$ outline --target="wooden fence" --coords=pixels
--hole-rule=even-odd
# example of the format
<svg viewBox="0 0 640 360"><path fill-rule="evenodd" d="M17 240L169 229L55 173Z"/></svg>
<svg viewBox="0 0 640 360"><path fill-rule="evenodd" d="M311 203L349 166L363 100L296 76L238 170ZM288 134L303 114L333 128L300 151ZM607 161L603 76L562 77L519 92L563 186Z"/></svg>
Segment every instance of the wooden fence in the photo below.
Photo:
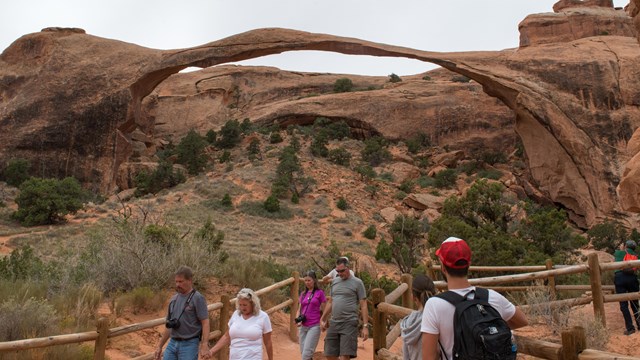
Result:
<svg viewBox="0 0 640 360"><path fill-rule="evenodd" d="M570 290L590 290L590 295L577 298L550 301L543 304L522 305L521 308L540 306L553 307L582 305L593 303L594 317L606 325L604 303L634 300L640 299L640 293L632 293L609 295L604 294L606 287L601 284L602 272L640 266L640 260L600 264L596 254L589 254L587 264L556 267L550 266L550 261L544 266L498 267L471 267L469 271L489 271L493 272L510 271L533 271L520 274L470 279L470 284L506 291L520 291L531 288L524 286L493 286L495 285L524 282L542 279L546 280L549 293L555 298L557 291ZM411 276L404 274L402 280L402 284L386 296L383 289L374 289L371 294L374 309L372 318L374 355L383 360L402 358L388 350L400 335L399 321L391 330L387 332L387 316L391 315L399 319L413 311L413 305L409 299L411 295ZM519 353L525 354L545 359L562 360L587 359L640 359L635 357L600 351L586 348L586 338L584 329L577 327L561 332L562 343L558 344L515 335ZM555 284L555 278L558 276L588 272L590 281L589 286L561 286ZM435 272L440 268L436 266L429 266L431 276L435 279ZM446 283L442 281L435 281L437 288L446 288ZM402 306L392 305L402 296Z"/></svg>
<svg viewBox="0 0 640 360"><path fill-rule="evenodd" d="M0 342L0 353L12 352L60 345L81 343L91 341L95 341L94 360L104 360L108 339L147 329L154 328L165 324L165 317L139 323L131 324L109 329L109 321L104 318L98 319L96 330L87 332L5 342ZM291 308L289 325L290 331L290 337L294 343L298 341L297 327L294 320L298 307L298 296L300 280L298 272L294 272L292 277L254 292L259 296L266 294L286 286L290 286L290 295L287 300L265 311L269 315L288 306ZM230 299L229 295L222 295L221 301L208 305L209 313L221 310L218 316L219 329L210 332L209 340L219 339L227 330L228 322L231 311L231 306L235 304L236 298ZM137 356L134 360L153 360L154 353ZM219 360L228 360L228 351L224 350L219 353Z"/></svg>
<svg viewBox="0 0 640 360"><path fill-rule="evenodd" d="M586 264L567 266L554 266L549 260L544 266L526 266L510 267L472 266L469 271L478 272L525 272L517 274L470 279L470 284L488 287L500 291L526 291L533 286L506 286L502 284L522 283L541 279L547 281L545 286L552 297L552 301L542 304L525 305L520 308L535 306L556 307L582 305L592 303L595 317L606 325L604 303L640 299L640 293L617 294L613 295L604 293L612 291L611 286L602 286L601 281L602 272L632 267L640 267L640 261L619 262L600 264L596 255L591 253ZM399 322L388 332L386 318L390 315L400 318L411 312L413 308L411 290L412 276L403 273L400 285L387 296L381 288L372 290L373 314L371 318L373 325L373 334L374 358L385 360L402 358L388 350L400 335ZM108 339L164 325L165 317L109 329L108 319L98 319L96 330L87 332L13 341L0 343L0 353L13 352L59 345L83 343L91 341L95 342L94 359L104 359ZM544 359L570 360L575 359L640 359L586 348L584 330L580 328L573 328L562 333L562 343L558 344L520 336L516 337L519 352ZM289 299L265 311L269 314L290 307L289 321L290 337L294 342L298 342L297 327L294 320L298 307L299 274L295 271L290 278L256 291L259 296L289 286ZM210 332L209 340L219 339L227 330L227 325L232 306L237 301L224 294L219 302L208 305L209 313L221 310L218 316L219 328ZM559 276L588 272L590 281L590 285L556 285L555 278ZM561 300L556 300L556 292L569 290L590 291L586 296ZM441 268L431 264L428 268L430 276L435 279L435 272ZM153 359L153 354L146 354L135 358L135 360L146 360ZM228 351L221 351L219 356L221 360L228 360ZM435 281L437 288L446 288L444 281ZM401 298L402 306L392 305ZM538 284L532 287L543 287Z"/></svg>

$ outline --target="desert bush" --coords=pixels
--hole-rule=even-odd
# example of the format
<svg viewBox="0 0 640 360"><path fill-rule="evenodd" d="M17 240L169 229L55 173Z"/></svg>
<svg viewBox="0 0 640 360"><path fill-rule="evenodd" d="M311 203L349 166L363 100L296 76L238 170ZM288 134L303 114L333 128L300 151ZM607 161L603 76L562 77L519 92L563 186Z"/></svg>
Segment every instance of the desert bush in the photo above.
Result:
<svg viewBox="0 0 640 360"><path fill-rule="evenodd" d="M451 78L452 83L453 82L466 83L470 82L471 79L463 75L456 75Z"/></svg>
<svg viewBox="0 0 640 360"><path fill-rule="evenodd" d="M347 166L347 168L350 164L351 155L345 148L341 147L330 150L328 153L328 157L327 155L328 160L334 163L343 166Z"/></svg>
<svg viewBox="0 0 640 360"><path fill-rule="evenodd" d="M322 157L327 157L329 153L327 146L328 142L328 137L326 129L322 129L316 132L310 145L310 151L313 156Z"/></svg>
<svg viewBox="0 0 640 360"><path fill-rule="evenodd" d="M415 185L414 181L410 179L403 181L398 187L399 190L406 193L410 193L412 192Z"/></svg>
<svg viewBox="0 0 640 360"><path fill-rule="evenodd" d="M393 182L395 179L394 175L390 172L384 172L379 174L379 179L386 182Z"/></svg>
<svg viewBox="0 0 640 360"><path fill-rule="evenodd" d="M504 153L496 151L486 151L486 152L481 153L480 160L490 165L493 165L497 163L504 163L507 161L507 157Z"/></svg>
<svg viewBox="0 0 640 360"><path fill-rule="evenodd" d="M477 178L482 178L495 180L499 180L502 176L503 175L501 171L496 169L484 169L479 171L477 175L479 177Z"/></svg>
<svg viewBox="0 0 640 360"><path fill-rule="evenodd" d="M453 169L446 169L436 173L434 177L435 181L434 185L438 188L450 188L455 185L455 182L457 178L457 172Z"/></svg>
<svg viewBox="0 0 640 360"><path fill-rule="evenodd" d="M220 268L220 276L225 279L230 283L238 286L250 288L254 290L258 290L288 278L292 276L292 270L283 265L276 262L271 257L258 259L251 257L240 259L231 259ZM263 309L286 300L288 296L288 289L285 288L280 291L275 291L260 297Z"/></svg>
<svg viewBox="0 0 640 360"><path fill-rule="evenodd" d="M22 183L20 187L20 193L15 201L18 205L18 209L12 216L22 224L28 226L48 224L53 224L64 220L64 216L68 214L73 214L83 207L83 202L88 196L75 178L68 177L62 180L52 179L30 178Z"/></svg>
<svg viewBox="0 0 640 360"><path fill-rule="evenodd" d="M244 201L239 204L238 209L245 214L253 216L262 217L272 219L289 219L293 218L293 214L291 210L283 204L280 204L280 209L274 212L270 212L265 209L264 202L254 201Z"/></svg>
<svg viewBox="0 0 640 360"><path fill-rule="evenodd" d="M221 200L220 203L223 207L232 207L233 205L233 203L230 195L228 194L230 193L226 193Z"/></svg>
<svg viewBox="0 0 640 360"><path fill-rule="evenodd" d="M239 125L241 133L245 135L248 135L254 131L254 126L251 122L249 118L245 118Z"/></svg>
<svg viewBox="0 0 640 360"><path fill-rule="evenodd" d="M134 182L136 186L135 196L139 197L149 193L154 194L163 189L173 187L187 180L185 176L181 171L173 169L173 164L166 160L160 160L157 166L150 174L143 170L134 177Z"/></svg>
<svg viewBox="0 0 640 360"><path fill-rule="evenodd" d="M402 80L399 76L394 73L393 73L388 76L389 78L389 82L394 83L401 82Z"/></svg>
<svg viewBox="0 0 640 360"><path fill-rule="evenodd" d="M261 158L260 153L261 152L260 147L260 141L255 138L251 140L251 141L247 148L248 156L249 160L253 160L257 158Z"/></svg>
<svg viewBox="0 0 640 360"><path fill-rule="evenodd" d="M242 128L238 120L233 119L226 122L220 130L218 134L218 139L216 145L221 148L226 149L232 148L241 141Z"/></svg>
<svg viewBox="0 0 640 360"><path fill-rule="evenodd" d="M559 334L562 330L567 328L569 324L569 319L571 315L571 307L568 305L560 305L555 307L551 306L552 299L546 287L533 287L524 292L525 302L530 306L524 310L530 323L533 324L538 323L548 325L554 334ZM535 285L542 285L542 282L538 281Z"/></svg>
<svg viewBox="0 0 640 360"><path fill-rule="evenodd" d="M273 131L275 132L271 132L270 137L269 139L271 144L281 143L283 140L283 139L279 131Z"/></svg>
<svg viewBox="0 0 640 360"><path fill-rule="evenodd" d="M211 129L210 130L209 129L205 135L205 136L207 143L211 145L215 145L217 138L217 134L215 130Z"/></svg>
<svg viewBox="0 0 640 360"><path fill-rule="evenodd" d="M315 119L313 127L316 132L323 132L326 136L328 140L341 140L345 138L349 138L351 135L350 127L348 125L344 120L333 121L327 118L319 117Z"/></svg>
<svg viewBox="0 0 640 360"><path fill-rule="evenodd" d="M392 248L391 247L385 240L383 237L376 246L375 259L379 261L383 261L386 263L391 263L393 260Z"/></svg>
<svg viewBox="0 0 640 360"><path fill-rule="evenodd" d="M480 167L480 162L476 160L471 160L463 162L462 162L458 165L456 169L458 172L462 172L469 176L476 172L477 172Z"/></svg>
<svg viewBox="0 0 640 360"><path fill-rule="evenodd" d="M298 195L301 196L308 192L315 183L315 180L311 177L304 175L304 171L293 147L287 146L282 151L280 155L280 161L276 170L276 177L272 185L271 191L273 196L280 198L284 198L289 191Z"/></svg>
<svg viewBox="0 0 640 360"><path fill-rule="evenodd" d="M622 243L627 240L628 236L627 231L621 223L613 221L607 221L595 225L586 232L589 240L595 249L605 251L612 254L618 247Z"/></svg>
<svg viewBox="0 0 640 360"><path fill-rule="evenodd" d="M190 175L197 175L202 171L207 162L207 156L204 152L206 145L206 140L195 131L192 128L181 140L179 144L176 147L177 162L185 166Z"/></svg>
<svg viewBox="0 0 640 360"><path fill-rule="evenodd" d="M30 177L29 174L30 167L31 165L29 161L25 159L13 159L8 162L7 166L2 173L0 179L4 180L8 184L15 187L18 187L25 181Z"/></svg>
<svg viewBox="0 0 640 360"><path fill-rule="evenodd" d="M426 134L422 132L418 132L418 133L412 136L405 141L407 148L410 153L415 154L425 147L430 147L431 143L430 137Z"/></svg>
<svg viewBox="0 0 640 360"><path fill-rule="evenodd" d="M337 208L341 210L345 210L348 208L348 204L346 200L342 197L340 197L337 202L336 205Z"/></svg>
<svg viewBox="0 0 640 360"><path fill-rule="evenodd" d="M32 298L22 299L10 298L0 304L0 341L13 341L28 338L40 337L57 334L58 328L59 317L52 305L43 299L36 299Z"/></svg>
<svg viewBox="0 0 640 360"><path fill-rule="evenodd" d="M119 310L120 315L124 308L130 308L134 314L149 312L155 312L163 308L165 299L165 294L161 292L157 292L149 287L137 287L126 293L121 295L114 300L115 302L114 308L120 309Z"/></svg>
<svg viewBox="0 0 640 360"><path fill-rule="evenodd" d="M421 188L425 188L435 186L435 179L431 177L426 176L422 176L416 180L416 182Z"/></svg>
<svg viewBox="0 0 640 360"><path fill-rule="evenodd" d="M432 78L430 76L426 75L421 79L428 81L432 80Z"/></svg>
<svg viewBox="0 0 640 360"><path fill-rule="evenodd" d="M365 238L373 240L376 236L377 235L377 231L375 225L372 224L367 227L363 233L363 235Z"/></svg>
<svg viewBox="0 0 640 360"><path fill-rule="evenodd" d="M360 175L361 181L368 182L375 178L377 175L375 171L371 166L367 165L359 165L361 166L357 166L354 170Z"/></svg>
<svg viewBox="0 0 640 360"><path fill-rule="evenodd" d="M371 293L373 289L378 288L383 289L387 295L397 288L399 284L394 280L384 275L379 278L375 278L375 274L370 274L366 272L362 272L357 275L363 282L367 296L371 298Z"/></svg>
<svg viewBox="0 0 640 360"><path fill-rule="evenodd" d="M176 230L163 231L167 229L176 229L170 224L154 224L166 238L161 241L152 241L144 231L149 228L151 216L143 213L117 219L107 228L105 233L92 234L91 241L86 250L81 254L77 267L80 274L79 281L90 279L105 293L131 290L137 287L149 287L155 290L162 288L173 279L173 273L181 265L190 266L197 275L196 282L211 275L222 260L223 255L218 251L203 251L211 248L210 240L206 237L200 236L202 229L190 236L186 233L182 234ZM201 287L206 284L198 283ZM203 229L208 226L204 224Z"/></svg>
<svg viewBox="0 0 640 360"><path fill-rule="evenodd" d="M37 281L45 281L56 275L56 269L50 265L43 262L34 252L33 248L27 245L26 246L13 250L10 255L0 258L0 278L5 280L16 281L30 280Z"/></svg>
<svg viewBox="0 0 640 360"><path fill-rule="evenodd" d="M102 291L92 284L85 284L79 287L69 286L52 297L51 303L61 318L61 324L63 328L73 328L77 331L83 331L93 326L97 310L102 300Z"/></svg>
<svg viewBox="0 0 640 360"><path fill-rule="evenodd" d="M411 273L411 271L419 262L422 255L422 251L427 244L423 236L424 230L422 224L414 218L402 215L397 215L389 230L392 240L390 245L393 259L403 273Z"/></svg>
<svg viewBox="0 0 640 360"><path fill-rule="evenodd" d="M231 152L227 150L224 150L222 154L220 155L219 160L220 163L225 163L230 161L231 159Z"/></svg>
<svg viewBox="0 0 640 360"><path fill-rule="evenodd" d="M334 86L334 92L337 93L348 92L352 90L353 86L353 82L348 78L340 78L335 81Z"/></svg>
<svg viewBox="0 0 640 360"><path fill-rule="evenodd" d="M362 160L366 162L372 166L377 166L387 161L391 158L391 154L387 149L388 144L384 138L376 136L365 140L365 147L362 149L361 154Z"/></svg>
<svg viewBox="0 0 640 360"><path fill-rule="evenodd" d="M280 203L276 196L270 195L265 201L263 207L264 205L265 210L271 213L278 212L280 209Z"/></svg>

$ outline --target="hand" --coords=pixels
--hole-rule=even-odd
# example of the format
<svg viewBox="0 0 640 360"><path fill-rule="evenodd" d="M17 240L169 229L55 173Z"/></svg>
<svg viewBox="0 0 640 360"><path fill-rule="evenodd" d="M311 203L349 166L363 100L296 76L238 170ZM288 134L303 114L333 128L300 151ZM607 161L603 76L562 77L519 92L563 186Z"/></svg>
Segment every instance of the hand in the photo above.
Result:
<svg viewBox="0 0 640 360"><path fill-rule="evenodd" d="M327 320L325 321L321 321L321 331L325 331L329 326L329 321Z"/></svg>
<svg viewBox="0 0 640 360"><path fill-rule="evenodd" d="M200 359L210 359L211 356L208 349L207 345L204 345L200 347L199 356L200 354Z"/></svg>
<svg viewBox="0 0 640 360"><path fill-rule="evenodd" d="M364 325L362 331L362 335L363 341L366 341L368 339L369 335L369 329L367 325Z"/></svg>

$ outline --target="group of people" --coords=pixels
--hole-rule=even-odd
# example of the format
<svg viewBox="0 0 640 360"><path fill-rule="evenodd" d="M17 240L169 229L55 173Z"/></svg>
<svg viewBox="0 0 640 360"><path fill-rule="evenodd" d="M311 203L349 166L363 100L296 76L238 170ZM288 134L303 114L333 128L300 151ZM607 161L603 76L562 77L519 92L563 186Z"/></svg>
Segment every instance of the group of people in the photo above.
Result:
<svg viewBox="0 0 640 360"><path fill-rule="evenodd" d="M175 274L176 293L170 301L167 318L167 327L158 344L155 354L155 360L209 359L229 344L229 359L263 359L263 345L269 360L273 360L273 348L271 340L272 327L268 315L261 310L258 296L250 289L243 289L238 293L235 311L229 321L229 329L210 350L208 346L209 321L207 307L203 296L193 288L191 269L182 266ZM309 271L303 274L305 288L299 296L299 308L296 319L299 329L299 341L302 360L311 360L320 339L321 332L326 331L324 343L324 356L330 360L346 360L357 356L358 332L365 341L369 338L368 315L365 286L362 281L355 276L346 257L336 259L335 274L328 274L321 282L330 282L328 297L321 288L315 272ZM436 289L432 280L423 274L414 278L412 285L412 295L418 309L402 319L400 324L403 340L403 358L408 360L454 359L454 312L456 307L444 297L436 296ZM478 290L468 282L468 272L471 261L471 251L465 240L451 237L444 241L436 253L442 265L442 271L450 292L472 300ZM483 290L489 305L493 307L512 330L527 325L527 320L523 312L494 290ZM168 344L163 354L162 350L168 339Z"/></svg>

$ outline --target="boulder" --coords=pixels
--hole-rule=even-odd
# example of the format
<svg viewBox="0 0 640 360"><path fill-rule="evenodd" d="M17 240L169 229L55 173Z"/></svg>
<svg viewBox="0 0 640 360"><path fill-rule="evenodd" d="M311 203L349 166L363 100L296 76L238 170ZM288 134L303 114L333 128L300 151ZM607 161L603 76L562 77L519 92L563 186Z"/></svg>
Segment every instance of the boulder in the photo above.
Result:
<svg viewBox="0 0 640 360"><path fill-rule="evenodd" d="M429 223L432 223L438 219L441 215L441 213L435 209L430 208L425 210L424 210L420 218L427 219Z"/></svg>
<svg viewBox="0 0 640 360"><path fill-rule="evenodd" d="M392 174L395 183L402 183L408 180L413 180L419 178L421 174L419 168L415 166L402 162L396 162L376 169L376 172L379 173L388 172Z"/></svg>
<svg viewBox="0 0 640 360"><path fill-rule="evenodd" d="M395 219L398 215L401 215L401 212L396 209L392 207L388 207L380 210L380 215L382 216L386 223L391 224Z"/></svg>
<svg viewBox="0 0 640 360"><path fill-rule="evenodd" d="M461 150L456 150L458 151L453 151L441 154L435 155L432 157L433 163L449 168L456 167L458 162L459 161L465 158L465 152Z"/></svg>
<svg viewBox="0 0 640 360"><path fill-rule="evenodd" d="M413 193L403 199L403 203L411 208L419 210L434 209L438 210L442 209L444 202L446 198L439 196L432 195L427 193L421 193L417 194Z"/></svg>

